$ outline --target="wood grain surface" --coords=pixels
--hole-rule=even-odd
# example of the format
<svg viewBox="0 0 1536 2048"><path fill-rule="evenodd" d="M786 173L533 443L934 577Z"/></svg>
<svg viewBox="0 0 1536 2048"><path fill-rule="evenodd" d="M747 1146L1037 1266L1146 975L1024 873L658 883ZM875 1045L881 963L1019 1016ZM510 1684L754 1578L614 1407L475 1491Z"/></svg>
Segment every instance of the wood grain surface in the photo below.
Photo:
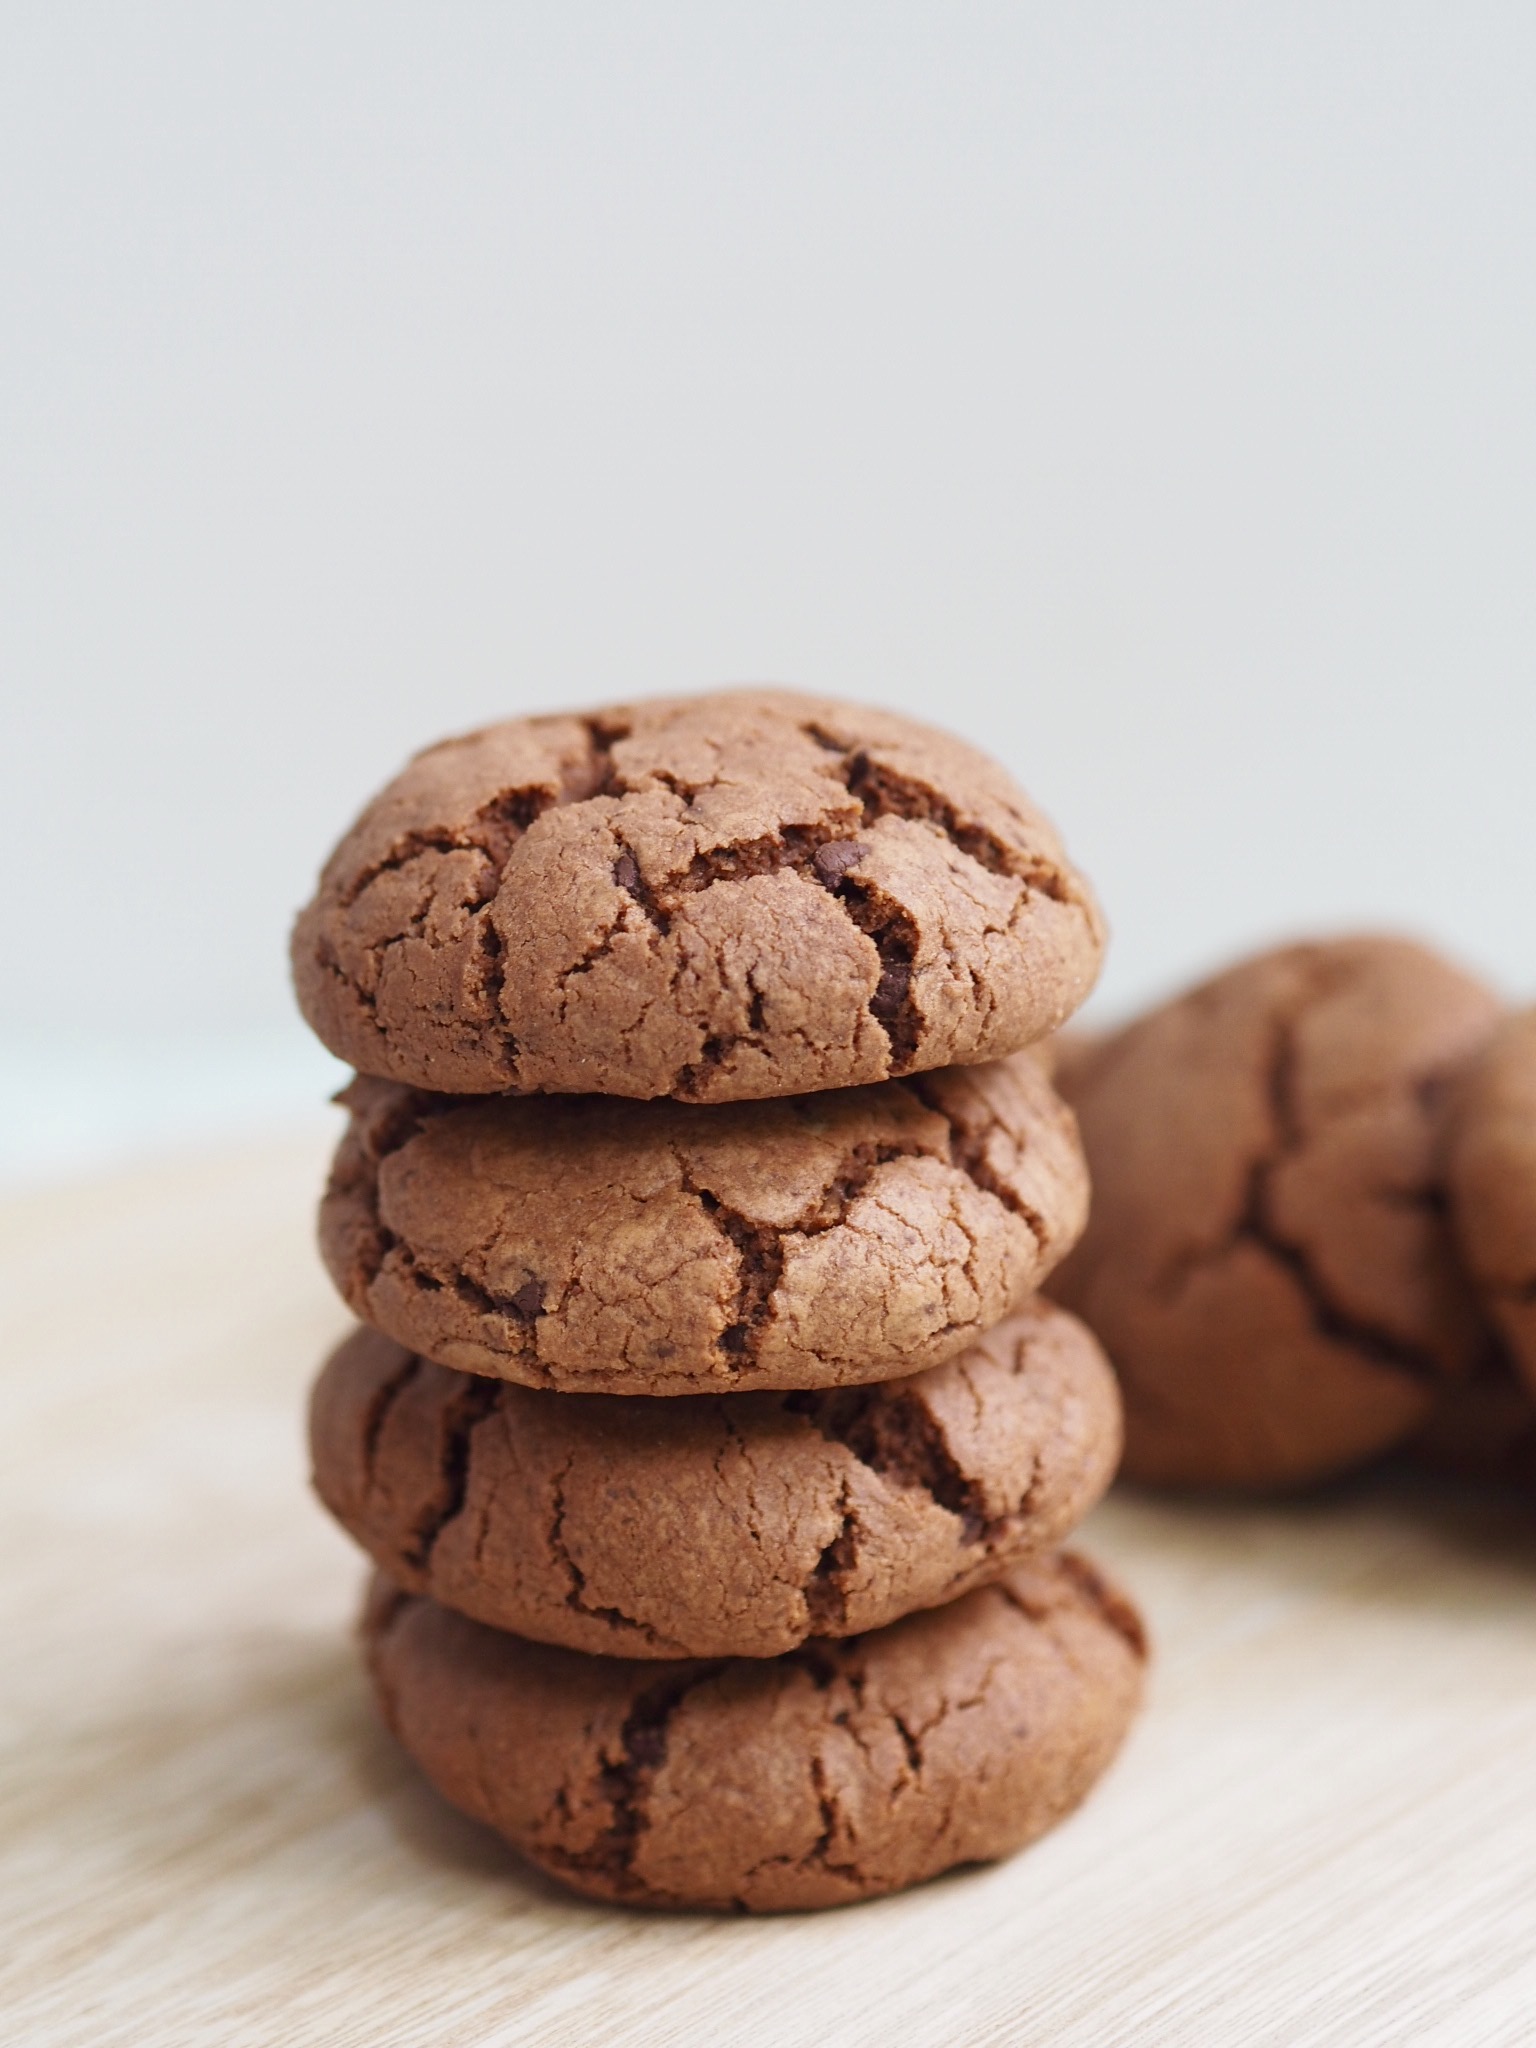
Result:
<svg viewBox="0 0 1536 2048"><path fill-rule="evenodd" d="M1144 1602L1158 1647L1150 1707L1121 1762L1081 1814L1022 1858L863 1908L761 1922L642 1916L568 1900L426 1791L374 1721L349 1638L361 1565L308 1497L300 1429L305 1382L343 1320L310 1249L311 1216L329 1134L315 1133L27 1198L0 1210L3 1657L0 1663L0 2037L10 2044L525 2044L1093 2044L1511 2044L1536 2037L1536 1522L1518 1505L1380 1478L1289 1508L1200 1508L1116 1497L1084 1533Z"/></svg>

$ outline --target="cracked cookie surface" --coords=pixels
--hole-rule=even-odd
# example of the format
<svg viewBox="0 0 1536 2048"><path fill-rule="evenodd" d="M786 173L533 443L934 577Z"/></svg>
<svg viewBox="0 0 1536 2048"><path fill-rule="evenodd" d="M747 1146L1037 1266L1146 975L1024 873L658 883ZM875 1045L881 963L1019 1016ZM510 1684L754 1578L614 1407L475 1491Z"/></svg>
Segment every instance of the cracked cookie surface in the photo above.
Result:
<svg viewBox="0 0 1536 2048"><path fill-rule="evenodd" d="M557 1390L672 1395L708 1389L813 1387L897 1378L948 1358L1020 1304L1078 1236L1087 1210L1087 1177L1074 1121L1029 1052L1008 1059L849 1091L713 1107L609 1098L447 1098L360 1078L343 1095L353 1114L321 1206L321 1251L339 1290L360 1319L438 1363Z"/></svg>
<svg viewBox="0 0 1536 2048"><path fill-rule="evenodd" d="M1065 1554L1018 1567L995 1584L861 1638L809 1644L780 1658L639 1663L532 1644L376 1580L363 1623L376 1690L388 1725L440 1792L561 1882L589 1896L659 1907L770 1911L832 1906L898 1890L962 1863L1000 1858L1042 1834L1081 1801L1117 1750L1140 1701L1146 1645L1135 1609L1084 1560Z"/></svg>
<svg viewBox="0 0 1536 2048"><path fill-rule="evenodd" d="M396 1581L488 1624L577 1650L637 1658L780 1655L809 1637L864 1633L998 1577L1023 1556L1056 1547L1104 1493L1118 1463L1121 1421L1114 1377L1095 1339L1067 1312L1035 1302L952 1360L902 1382L806 1394L742 1394L671 1399L551 1394L439 1368L369 1330L354 1332L329 1359L312 1395L310 1433L316 1491L333 1514Z"/></svg>
<svg viewBox="0 0 1536 2048"><path fill-rule="evenodd" d="M1465 1263L1529 1387L1536 1391L1536 1009L1509 1018L1466 1075L1453 1104L1447 1173L1455 1229Z"/></svg>
<svg viewBox="0 0 1536 2048"><path fill-rule="evenodd" d="M1008 1054L1054 1030L1088 994L1103 950L1103 925L1089 887L1067 861L1054 831L996 762L954 738L885 712L766 689L645 702L585 716L512 720L426 750L373 801L337 847L293 933L292 962L301 1009L324 1043L362 1072L448 1093L598 1093L717 1102L808 1092Z"/></svg>
<svg viewBox="0 0 1536 2048"><path fill-rule="evenodd" d="M1471 1375L1487 1336L1453 1253L1442 1178L1445 1105L1457 1073L1485 1042L1500 1012L1491 992L1422 948L1398 940L1366 938L1288 947L1245 962L1059 1064L1059 1084L1077 1109L1093 1180L1093 1213L1081 1244L1051 1282L1051 1292L1095 1329L1119 1372L1126 1406L1126 1474L1155 1483L1267 1487L1301 1483L1346 1469L1403 1439L1427 1417L1445 1383Z"/></svg>

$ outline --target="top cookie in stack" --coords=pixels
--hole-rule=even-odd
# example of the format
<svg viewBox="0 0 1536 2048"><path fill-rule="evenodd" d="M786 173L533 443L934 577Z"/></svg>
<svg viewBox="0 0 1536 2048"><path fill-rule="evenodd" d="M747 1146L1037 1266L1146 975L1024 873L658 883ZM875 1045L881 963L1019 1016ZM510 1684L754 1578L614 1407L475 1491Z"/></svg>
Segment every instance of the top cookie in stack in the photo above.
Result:
<svg viewBox="0 0 1536 2048"><path fill-rule="evenodd" d="M895 716L783 691L742 691L641 703L590 715L513 720L426 750L369 806L335 851L293 937L294 972L302 1011L327 1047L365 1074L453 1093L590 1093L717 1103L858 1085L1009 1054L1053 1032L1084 1000L1098 969L1104 934L1095 901L1047 822L997 764L959 741Z"/></svg>

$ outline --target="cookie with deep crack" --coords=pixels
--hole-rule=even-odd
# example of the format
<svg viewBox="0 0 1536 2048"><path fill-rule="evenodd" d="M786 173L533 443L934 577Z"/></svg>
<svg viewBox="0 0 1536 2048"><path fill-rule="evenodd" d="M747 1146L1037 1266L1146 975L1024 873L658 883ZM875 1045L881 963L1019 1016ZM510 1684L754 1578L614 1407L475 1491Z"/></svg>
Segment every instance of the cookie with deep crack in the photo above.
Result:
<svg viewBox="0 0 1536 2048"><path fill-rule="evenodd" d="M1536 1390L1536 1012L1533 1008L1508 1019L1467 1074L1452 1109L1447 1171L1455 1230L1465 1263L1528 1385Z"/></svg>
<svg viewBox="0 0 1536 2048"><path fill-rule="evenodd" d="M785 691L747 690L639 703L586 716L516 719L427 749L372 802L336 849L295 929L291 956L301 1009L324 1043L360 1071L447 1093L588 1092L721 1103L845 1086L1008 1054L1044 1036L1076 1008L1095 979L1104 939L1099 909L1048 823L997 764L960 741L897 716Z"/></svg>
<svg viewBox="0 0 1536 2048"><path fill-rule="evenodd" d="M1292 946L1248 960L1099 1042L1060 1069L1060 1082L1078 1112L1094 1186L1092 1219L1079 1247L1052 1281L1052 1292L1097 1332L1120 1373L1126 1409L1126 1473L1154 1483L1268 1488L1306 1482L1346 1469L1403 1439L1428 1415L1446 1381L1469 1375L1485 1345L1484 1329L1456 1260L1444 1212L1443 1111L1452 1078L1489 1036L1500 1010L1490 991L1421 947L1384 938Z"/></svg>
<svg viewBox="0 0 1536 2048"><path fill-rule="evenodd" d="M998 1859L1045 1832L1082 1800L1118 1749L1140 1700L1146 1646L1136 1610L1082 1559L1063 1555L1019 1567L995 1584L861 1638L809 1644L780 1658L651 1663L583 1655L491 1629L378 1579L363 1624L376 1690L388 1725L440 1792L561 1882L586 1895L653 1907L770 1911L834 1906L898 1890L962 1863Z"/></svg>
<svg viewBox="0 0 1536 2048"><path fill-rule="evenodd" d="M950 1357L1017 1306L1076 1239L1087 1209L1087 1177L1074 1121L1028 1052L1007 1060L846 1091L712 1107L600 1097L448 1098L364 1078L344 1094L352 1114L321 1209L321 1251L342 1295L361 1319L436 1362L558 1390L673 1395L705 1390L813 1387L900 1377Z"/></svg>
<svg viewBox="0 0 1536 2048"><path fill-rule="evenodd" d="M494 1626L581 1651L638 1658L780 1655L813 1635L861 1634L999 1577L1023 1557L1056 1547L1097 1501L1113 1477L1121 1441L1115 1378L1091 1333L1064 1311L1034 1302L954 1359L901 1382L820 1392L650 1398L551 1394L440 1368L364 1328L332 1355L314 1388L309 1427L316 1489L327 1507L395 1581Z"/></svg>

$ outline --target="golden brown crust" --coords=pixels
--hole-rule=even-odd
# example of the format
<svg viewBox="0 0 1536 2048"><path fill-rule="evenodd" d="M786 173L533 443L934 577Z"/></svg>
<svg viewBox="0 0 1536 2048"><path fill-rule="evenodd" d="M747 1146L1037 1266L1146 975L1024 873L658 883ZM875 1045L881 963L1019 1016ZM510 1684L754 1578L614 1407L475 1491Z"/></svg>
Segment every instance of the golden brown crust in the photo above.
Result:
<svg viewBox="0 0 1536 2048"><path fill-rule="evenodd" d="M837 1905L910 1886L959 1863L996 1859L1042 1834L1080 1802L1116 1752L1140 1702L1145 1646L1135 1610L1083 1560L1064 1555L1017 1568L997 1584L863 1638L810 1645L777 1659L656 1664L583 1656L489 1629L379 1580L363 1624L377 1692L388 1724L440 1792L565 1884L585 1894L645 1906L773 1911Z"/></svg>
<svg viewBox="0 0 1536 2048"><path fill-rule="evenodd" d="M1447 1175L1455 1229L1464 1261L1529 1387L1536 1391L1536 1012L1533 1008L1508 1019L1466 1076L1453 1104Z"/></svg>
<svg viewBox="0 0 1536 2048"><path fill-rule="evenodd" d="M383 791L339 844L294 932L292 962L301 1008L325 1044L363 1072L449 1093L586 1092L718 1102L806 1092L1008 1054L1056 1028L1087 995L1103 948L1100 912L1048 824L995 762L951 737L887 714L784 691L743 691L639 703L579 718L519 719L428 749Z"/></svg>
<svg viewBox="0 0 1536 2048"><path fill-rule="evenodd" d="M1028 1053L1013 1059L854 1090L714 1108L602 1098L440 1098L365 1079L346 1092L354 1126L340 1148L321 1214L321 1250L343 1297L362 1319L438 1363L567 1391L659 1394L850 1384L905 1375L951 1356L1018 1305L1075 1240L1087 1211L1087 1179L1074 1121Z"/></svg>
<svg viewBox="0 0 1536 2048"><path fill-rule="evenodd" d="M1061 1084L1078 1111L1094 1185L1093 1213L1083 1241L1052 1282L1052 1293L1094 1327L1120 1372L1126 1403L1126 1473L1158 1483L1263 1487L1302 1483L1346 1468L1406 1437L1427 1415L1446 1380L1469 1375L1485 1343L1484 1329L1458 1269L1445 1221L1441 1155L1443 1107L1451 1078L1485 1041L1499 1014L1496 999L1482 986L1417 946L1384 938L1289 947L1245 962L1096 1044L1090 1057L1061 1067Z"/></svg>
<svg viewBox="0 0 1536 2048"><path fill-rule="evenodd" d="M335 1516L398 1582L496 1627L586 1652L641 1658L780 1655L811 1636L860 1634L1000 1576L1023 1556L1055 1547L1104 1493L1119 1457L1120 1419L1114 1376L1093 1337L1067 1313L1036 1302L953 1360L903 1382L839 1392L681 1397L558 1396L437 1368L371 1331L359 1330L334 1352L314 1389L310 1428L316 1490Z"/></svg>

